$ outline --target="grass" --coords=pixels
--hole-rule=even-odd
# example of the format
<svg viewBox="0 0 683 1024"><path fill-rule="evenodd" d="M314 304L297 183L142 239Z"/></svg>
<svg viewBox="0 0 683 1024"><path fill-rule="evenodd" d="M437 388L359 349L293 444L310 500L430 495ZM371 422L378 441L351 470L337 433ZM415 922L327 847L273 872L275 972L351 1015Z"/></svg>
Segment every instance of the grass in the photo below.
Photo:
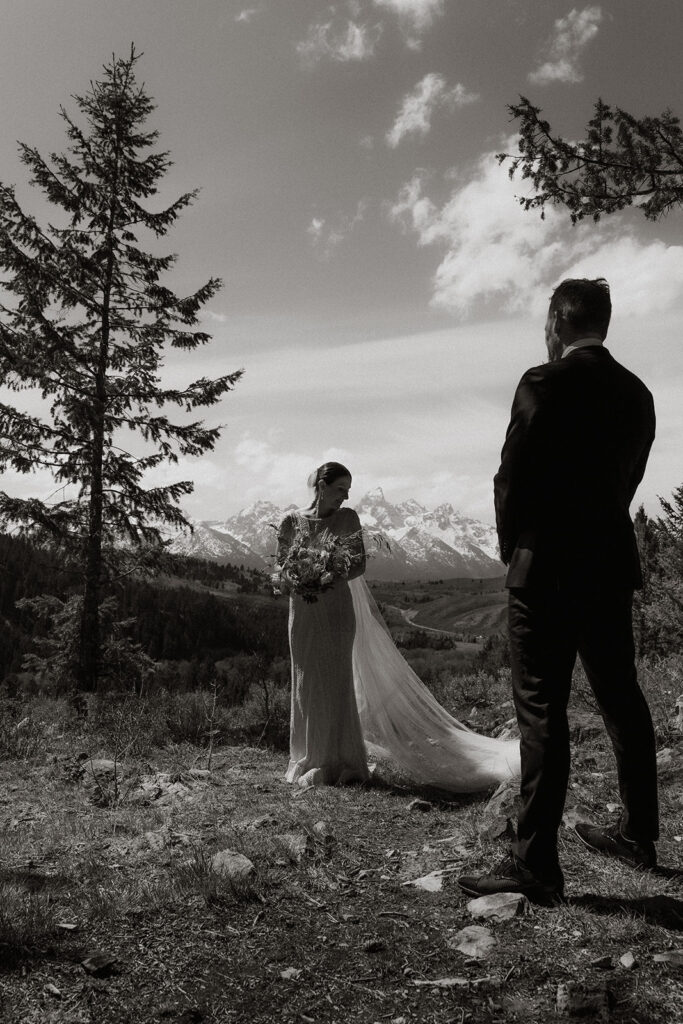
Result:
<svg viewBox="0 0 683 1024"><path fill-rule="evenodd" d="M672 750L661 772L662 837L659 847L661 874L639 873L587 853L568 827L561 831L561 856L567 879L568 905L554 909L532 908L526 916L487 925L497 942L485 960L471 960L453 948L458 931L474 923L455 878L487 866L505 853L505 841L483 838L489 819L485 795L447 802L433 798L427 812L411 809L414 791L378 786L299 790L284 784L285 752L222 742L214 746L211 772L205 775L207 749L182 738L154 747L163 729L149 729L150 707L141 714L142 731L126 702L121 715L79 726L59 702L39 701L8 716L32 742L19 741L8 725L0 775L3 846L0 850L0 1018L4 1024L161 1024L165 1022L375 1022L453 1024L545 1023L554 1020L557 986L570 981L609 986L612 1024L650 1024L679 1020L683 998L683 968L654 961L654 954L683 946L683 752L683 737L671 724L678 668L674 662L647 675L660 746ZM568 808L581 803L598 821L612 818L605 805L616 799L612 758L604 735L578 731ZM507 681L487 697L482 676L464 680L462 715L472 700L478 709L477 728L492 731L511 712L499 706ZM103 802L80 768L87 762L80 756L116 758L123 764L118 799ZM214 869L212 856L226 848L250 858L255 872L243 881L230 881ZM180 796L136 802L140 781L158 775L184 787ZM443 890L430 893L404 883L443 868ZM572 716L589 711L579 678ZM450 989L414 983L446 978L462 980ZM89 974L81 962L99 953L100 970ZM618 959L631 950L639 965L628 971ZM302 837L302 855L293 853L288 835ZM604 956L612 957L613 969L596 966ZM317 825L327 822L329 840Z"/></svg>

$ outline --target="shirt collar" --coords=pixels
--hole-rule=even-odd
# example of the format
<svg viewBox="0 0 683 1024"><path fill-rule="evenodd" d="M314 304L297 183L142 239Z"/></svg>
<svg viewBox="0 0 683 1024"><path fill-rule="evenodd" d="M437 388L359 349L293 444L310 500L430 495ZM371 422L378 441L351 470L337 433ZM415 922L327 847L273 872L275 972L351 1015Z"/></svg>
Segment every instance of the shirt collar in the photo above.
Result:
<svg viewBox="0 0 683 1024"><path fill-rule="evenodd" d="M592 336L578 339L571 344L565 347L562 353L562 358L581 348L593 346L594 347L602 347L603 341L596 336Z"/></svg>

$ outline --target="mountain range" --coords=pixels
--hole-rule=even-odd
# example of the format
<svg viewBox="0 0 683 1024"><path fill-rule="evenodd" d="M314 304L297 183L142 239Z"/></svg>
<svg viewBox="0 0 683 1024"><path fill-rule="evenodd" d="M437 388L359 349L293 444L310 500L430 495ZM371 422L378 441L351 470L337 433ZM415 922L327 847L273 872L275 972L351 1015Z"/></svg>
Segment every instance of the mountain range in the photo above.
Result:
<svg viewBox="0 0 683 1024"><path fill-rule="evenodd" d="M487 578L503 575L504 568L498 556L496 531L492 526L464 516L447 503L430 510L412 498L395 505L389 502L379 487L367 493L355 507L363 526L368 534L368 553L367 578L379 580L426 580L452 577ZM286 512L295 506L283 509L268 501L260 501L223 520L193 521L193 533L177 534L169 547L175 553L265 570L272 567L275 550L276 527Z"/></svg>

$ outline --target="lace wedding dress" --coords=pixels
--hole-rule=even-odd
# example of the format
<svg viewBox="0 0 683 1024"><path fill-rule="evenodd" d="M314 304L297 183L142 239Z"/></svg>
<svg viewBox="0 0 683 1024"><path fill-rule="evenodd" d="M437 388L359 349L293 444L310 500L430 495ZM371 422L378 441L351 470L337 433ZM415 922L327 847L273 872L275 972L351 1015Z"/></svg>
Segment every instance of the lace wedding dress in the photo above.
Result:
<svg viewBox="0 0 683 1024"><path fill-rule="evenodd" d="M368 759L390 765L403 779L417 785L458 793L483 791L519 774L519 743L515 740L500 740L475 733L451 716L436 700L397 649L362 576L348 582L340 581L311 604L294 594L290 598L289 634L292 663L292 694L290 736L290 760L286 780L304 785L368 780ZM342 509L321 521L295 513L285 518L280 529L280 545L286 545L296 529L314 533L326 527L339 535L350 534L349 524L358 521L352 510Z"/></svg>
<svg viewBox="0 0 683 1024"><path fill-rule="evenodd" d="M321 592L316 601L310 604L297 594L290 595L289 631L292 671L290 734L290 759L286 779L301 785L343 783L368 780L370 775L354 690L352 658L355 630L355 619L352 595L347 582L339 580L331 589ZM279 554L297 532L305 537L318 534L327 528L338 535L352 535L357 528L357 517L348 509L341 509L322 520L295 513L284 518L279 535ZM357 545L362 555L362 542L359 536Z"/></svg>

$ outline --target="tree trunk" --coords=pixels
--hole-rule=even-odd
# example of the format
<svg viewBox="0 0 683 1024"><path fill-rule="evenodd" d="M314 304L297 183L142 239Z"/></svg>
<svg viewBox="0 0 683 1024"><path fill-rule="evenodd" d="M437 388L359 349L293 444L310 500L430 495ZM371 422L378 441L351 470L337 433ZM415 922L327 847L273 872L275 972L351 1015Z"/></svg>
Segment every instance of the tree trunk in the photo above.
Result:
<svg viewBox="0 0 683 1024"><path fill-rule="evenodd" d="M102 581L102 543L104 498L103 491L103 466L106 428L107 392L107 374L109 359L110 325L110 311L115 257L114 238L118 183L118 159L119 141L117 132L116 145L116 168L113 176L111 198L105 239L107 258L102 287L102 302L99 349L97 355L91 423L90 496L87 534L85 548L85 575L77 676L78 689L94 692L97 688L101 665L101 636L99 616Z"/></svg>
<svg viewBox="0 0 683 1024"><path fill-rule="evenodd" d="M104 433L104 404L98 401L93 424L93 445L91 465L91 491L85 557L85 575L79 651L78 673L78 690L92 692L96 690L99 676L101 643L99 613L101 594L102 550L102 519L103 505L102 482L102 468Z"/></svg>

